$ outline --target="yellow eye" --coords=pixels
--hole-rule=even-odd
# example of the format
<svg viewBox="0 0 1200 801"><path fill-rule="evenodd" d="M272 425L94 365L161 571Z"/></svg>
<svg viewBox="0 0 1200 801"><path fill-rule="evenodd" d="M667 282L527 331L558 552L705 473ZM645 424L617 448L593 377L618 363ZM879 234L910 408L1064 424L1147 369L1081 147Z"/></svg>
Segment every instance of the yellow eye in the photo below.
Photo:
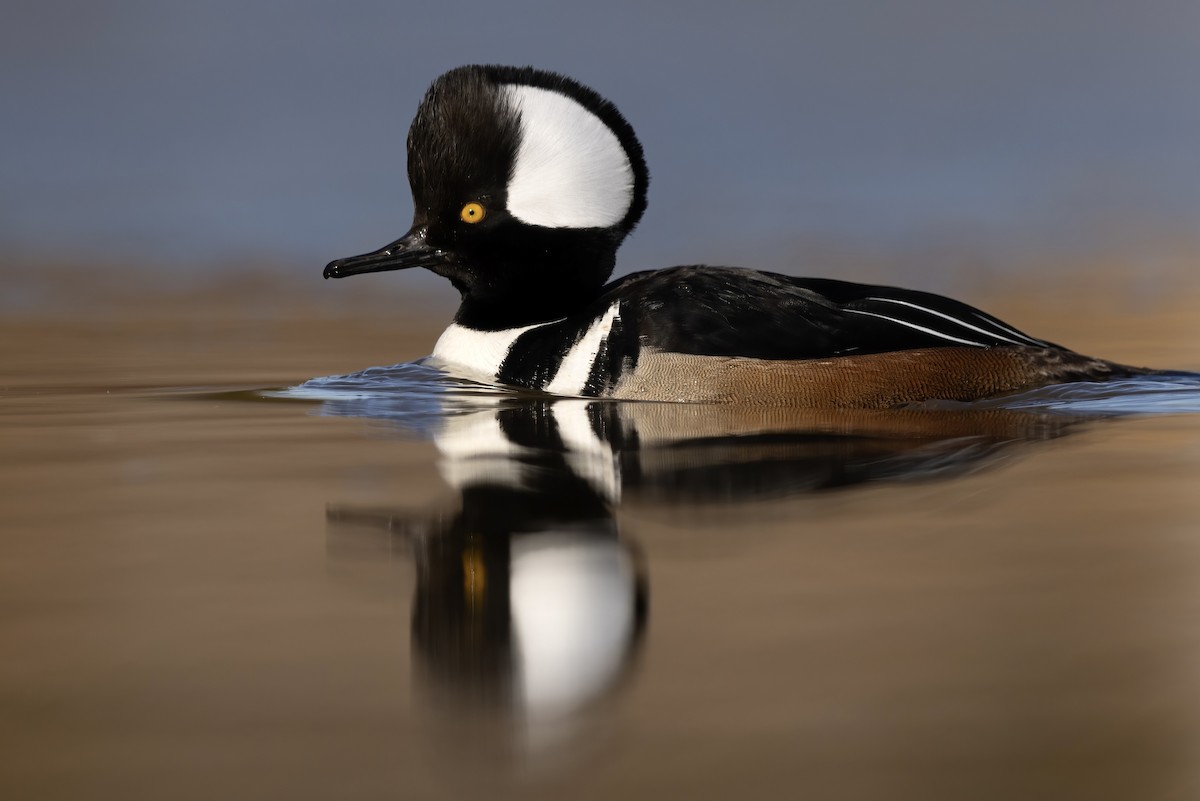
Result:
<svg viewBox="0 0 1200 801"><path fill-rule="evenodd" d="M474 202L469 202L460 210L460 217L462 221L473 224L481 221L486 217L486 212L484 208L480 203Z"/></svg>

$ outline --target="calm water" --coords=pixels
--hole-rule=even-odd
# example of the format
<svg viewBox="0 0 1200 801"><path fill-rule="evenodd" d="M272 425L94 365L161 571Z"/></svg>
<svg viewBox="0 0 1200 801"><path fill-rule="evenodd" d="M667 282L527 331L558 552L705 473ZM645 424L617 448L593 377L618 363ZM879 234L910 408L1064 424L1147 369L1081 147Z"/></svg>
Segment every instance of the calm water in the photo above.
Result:
<svg viewBox="0 0 1200 801"><path fill-rule="evenodd" d="M5 329L6 381L0 400L0 531L0 790L5 798L664 798L1197 798L1200 788L1200 387L1192 376L1045 391L982 406L843 413L560 401L484 392L411 364L300 384L305 366L361 363L348 355L372 334L345 323L42 325ZM1188 367L1176 350L1149 348L1145 361ZM398 346L417 355L432 341L424 332ZM320 350L343 335L345 351Z"/></svg>

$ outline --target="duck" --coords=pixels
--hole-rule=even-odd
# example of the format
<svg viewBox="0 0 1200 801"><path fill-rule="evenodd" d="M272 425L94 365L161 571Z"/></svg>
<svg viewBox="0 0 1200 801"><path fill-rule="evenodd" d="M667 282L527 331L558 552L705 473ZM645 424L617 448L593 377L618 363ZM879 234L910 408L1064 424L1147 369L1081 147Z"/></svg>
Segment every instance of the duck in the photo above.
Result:
<svg viewBox="0 0 1200 801"><path fill-rule="evenodd" d="M691 265L635 272L610 282L619 248L646 212L649 171L635 131L611 101L568 76L531 67L472 65L453 69L434 80L419 105L407 136L407 168L414 209L412 226L403 236L378 250L329 262L322 275L334 278L421 267L449 280L462 298L452 321L434 344L430 362L451 374L487 384L563 397L828 408L886 409L934 401L970 402L1067 382L1096 382L1138 375L1149 371L1083 355L1027 333L963 302L923 291L730 267Z"/></svg>

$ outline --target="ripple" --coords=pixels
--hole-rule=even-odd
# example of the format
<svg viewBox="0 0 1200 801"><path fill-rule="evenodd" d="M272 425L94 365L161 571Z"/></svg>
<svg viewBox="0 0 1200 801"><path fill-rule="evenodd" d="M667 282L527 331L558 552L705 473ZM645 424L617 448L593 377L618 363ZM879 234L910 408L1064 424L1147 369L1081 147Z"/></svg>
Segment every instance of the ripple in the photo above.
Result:
<svg viewBox="0 0 1200 801"><path fill-rule="evenodd" d="M543 394L497 387L450 375L424 360L370 368L354 373L313 378L295 387L262 393L268 397L323 402L321 414L383 418L406 421L419 428L440 417L509 402L517 403L534 398L547 399ZM972 402L930 401L918 407L930 409L1007 409L1090 416L1113 416L1200 413L1200 373L1180 372L1163 372L1105 382L1079 382L1055 385L997 398Z"/></svg>
<svg viewBox="0 0 1200 801"><path fill-rule="evenodd" d="M391 420L420 433L427 433L440 420L450 415L527 397L527 393L480 383L448 374L423 360L369 368L354 373L313 378L295 387L264 392L265 396L278 399L316 401L323 403L318 413L323 415L374 418Z"/></svg>
<svg viewBox="0 0 1200 801"><path fill-rule="evenodd" d="M965 404L945 404L952 407L998 408L1084 415L1109 416L1200 413L1200 373L1178 372L1161 372L1105 382L1080 382L1054 385L998 398Z"/></svg>

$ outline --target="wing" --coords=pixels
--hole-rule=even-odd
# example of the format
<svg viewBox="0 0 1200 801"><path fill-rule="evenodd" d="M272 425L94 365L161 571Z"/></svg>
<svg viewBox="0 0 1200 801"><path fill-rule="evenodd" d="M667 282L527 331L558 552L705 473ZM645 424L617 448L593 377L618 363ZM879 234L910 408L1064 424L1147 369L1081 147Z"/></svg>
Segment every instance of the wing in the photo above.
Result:
<svg viewBox="0 0 1200 801"><path fill-rule="evenodd" d="M811 359L938 347L1059 347L1031 337L972 306L929 293L825 279L800 278L748 270L705 267L681 267L630 275L606 287L603 304L621 301L621 318L642 343L663 351L702 355L743 356L767 359Z"/></svg>

